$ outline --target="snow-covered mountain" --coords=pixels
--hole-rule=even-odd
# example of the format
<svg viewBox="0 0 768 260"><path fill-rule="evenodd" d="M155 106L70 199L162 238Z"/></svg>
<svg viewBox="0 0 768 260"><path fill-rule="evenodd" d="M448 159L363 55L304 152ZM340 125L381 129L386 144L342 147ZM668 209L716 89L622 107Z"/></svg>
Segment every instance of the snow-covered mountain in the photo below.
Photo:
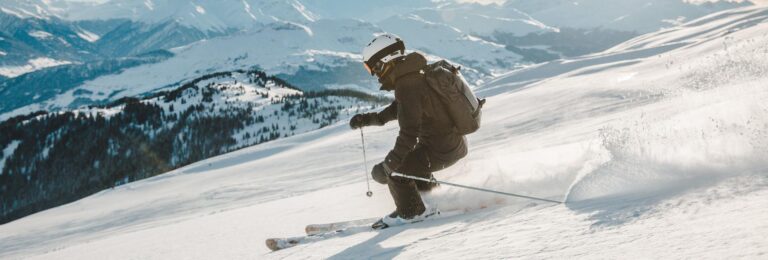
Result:
<svg viewBox="0 0 768 260"><path fill-rule="evenodd" d="M504 13L521 13L531 17L525 21L535 20L537 24L544 24L557 30L525 34L515 33L514 31L494 29L483 35L487 38L504 45L509 49L523 56L524 60L536 63L562 58L574 57L602 51L638 35L677 25L711 13L741 6L753 4L745 1L740 2L720 1L716 3L685 1L651 0L608 1L602 0L570 1L553 0L549 1L510 0L499 6L492 5L501 18Z"/></svg>
<svg viewBox="0 0 768 260"><path fill-rule="evenodd" d="M111 59L96 60L85 63L66 64L57 64L55 60L44 58L36 58L33 62L40 60L47 62L41 65L57 65L49 68L27 73L16 77L0 81L0 97L3 101L0 105L0 112L5 112L24 106L36 107L42 101L57 97L57 96L81 85L85 82L99 77L105 74L118 73L127 68L158 62L171 57L172 53L165 51L155 51L132 57L127 57ZM100 100L80 99L76 96L67 103L67 107L76 108L82 105L93 105L97 103L108 103L113 100L106 99ZM86 93L90 90L80 89L75 93ZM11 117L11 114L4 114L1 118Z"/></svg>
<svg viewBox="0 0 768 260"><path fill-rule="evenodd" d="M257 24L270 23L276 21L282 21L302 24L316 20L315 15L305 8L301 2L294 0L200 0L193 1L185 0L97 1L43 0L15 0L3 4L0 11L25 18L29 17L47 19L54 17L66 20L75 21L122 19L127 19L147 24L163 23L174 21L184 26L196 28L206 31L224 31L234 28L249 28Z"/></svg>
<svg viewBox="0 0 768 260"><path fill-rule="evenodd" d="M635 31L641 33L653 32L661 28L675 26L710 13L735 7L751 5L750 1L712 1L701 1L697 4L693 1L645 0L627 0L619 1L585 0L576 1L566 0L550 0L546 1L530 0L510 0L505 2L502 8L512 8L522 11L548 25L556 27L587 28L595 28L599 27L623 31Z"/></svg>
<svg viewBox="0 0 768 260"><path fill-rule="evenodd" d="M442 186L426 199L444 211L467 210L461 215L375 232L359 232L272 253L262 244L267 237L302 235L306 224L382 216L394 208L385 186L373 185L373 198L365 197L365 181L359 132L349 130L344 121L323 129L251 147L200 162L149 179L128 184L0 226L0 257L41 259L126 258L156 259L355 258L451 259L456 258L760 258L768 254L765 241L768 195L768 115L766 83L768 72L768 9L750 7L716 13L663 31L645 34L602 53L544 63L507 73L478 87L477 94L487 98L482 129L470 136L470 154L458 164L435 175L440 180L566 201L564 205L551 205ZM369 165L379 161L391 147L398 126L391 124L385 127L365 129Z"/></svg>
<svg viewBox="0 0 768 260"><path fill-rule="evenodd" d="M177 47L204 39L231 34L237 31L253 29L272 22L280 22L300 24L315 21L314 15L299 2L286 0L260 1L231 0L227 1L151 0L141 1L80 1L58 0L14 0L0 2L0 24L4 29L0 34L3 38L0 47L4 54L0 60L0 74L6 77L12 77L39 69L32 61L43 58L79 62L91 61L100 56L114 57L136 55L145 52Z"/></svg>
<svg viewBox="0 0 768 260"><path fill-rule="evenodd" d="M98 191L128 182L142 179L207 158L238 149L303 133L327 126L358 111L388 103L388 99L369 96L363 93L344 90L316 92L304 92L278 79L256 70L212 73L185 83L180 87L141 98L124 98L105 106L91 107L51 113L40 112L10 119L0 125L0 147L5 147L0 156L0 224L35 212L79 199Z"/></svg>
<svg viewBox="0 0 768 260"><path fill-rule="evenodd" d="M381 27L363 21L344 19L323 19L304 25L281 22L271 23L251 32L216 38L173 49L174 57L160 63L128 69L119 74L101 77L70 90L50 100L42 100L34 105L18 108L5 116L27 113L40 109L58 109L69 106L75 92L81 93L86 90L95 95L79 97L94 100L112 99L146 93L169 87L177 86L182 81L192 79L211 72L241 69L258 68L272 75L279 75L298 87L308 90L344 87L365 90L376 89L378 84L361 66L359 52L372 36L385 30L399 34L406 38L408 49L426 52L435 59L439 57L447 58L464 65L467 77L474 82L480 82L484 78L517 66L521 57L499 45L470 35L447 25L434 23L411 16L399 16L382 22Z"/></svg>
<svg viewBox="0 0 768 260"><path fill-rule="evenodd" d="M11 33L0 32L0 75L11 77L62 64L87 64L99 59L112 59L138 55L155 50L170 50L178 56L161 63L105 73L109 74L76 87L58 88L58 96L34 99L34 94L24 97L30 106L3 106L1 119L42 109L54 110L81 105L88 101L97 103L176 86L181 82L216 71L257 68L279 76L304 89L334 88L375 89L376 81L362 73L357 53L373 34L387 31L403 36L409 48L427 53L434 59L446 58L463 65L467 77L477 85L495 75L527 64L600 51L636 35L631 31L646 32L719 10L740 5L735 3L695 5L682 1L616 1L594 0L574 2L564 1L508 1L503 5L458 4L448 1L381 1L381 8L371 8L370 4L319 1L303 3L297 0L274 0L264 1L242 0L212 1L164 0L128 1L13 0L0 3L0 13L18 25ZM97 95L73 97L75 92Z"/></svg>
<svg viewBox="0 0 768 260"><path fill-rule="evenodd" d="M428 54L445 58L462 65L465 69L465 75L471 82L476 83L482 82L485 77L508 70L521 64L521 57L506 49L502 45L479 38L448 24L429 21L418 15L410 14L394 16L379 23L384 31L395 33L407 41L407 48L422 51Z"/></svg>
<svg viewBox="0 0 768 260"><path fill-rule="evenodd" d="M0 57L0 75L7 77L14 77L52 65L62 64L95 59L98 54L91 45L88 39L84 38L88 33L65 24L37 19L30 19L26 20L0 12L0 49L2 53ZM49 64L41 64L40 60L47 60Z"/></svg>
<svg viewBox="0 0 768 260"><path fill-rule="evenodd" d="M445 5L438 8L430 9L421 9L411 12L412 15L416 15L428 21L447 24L456 28L466 33L478 36L489 36L495 33L508 33L516 35L525 35L531 33L556 32L558 29L543 23L530 15L513 8L504 8L494 5L481 5L475 4L471 5L465 4L459 5L455 4L453 5Z"/></svg>

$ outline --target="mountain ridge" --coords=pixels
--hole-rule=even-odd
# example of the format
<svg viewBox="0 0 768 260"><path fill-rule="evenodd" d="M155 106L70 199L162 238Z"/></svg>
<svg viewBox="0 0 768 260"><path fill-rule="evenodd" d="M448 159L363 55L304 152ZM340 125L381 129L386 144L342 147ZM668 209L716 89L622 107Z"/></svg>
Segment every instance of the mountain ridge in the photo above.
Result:
<svg viewBox="0 0 768 260"><path fill-rule="evenodd" d="M146 97L125 97L105 105L49 113L42 111L11 118L0 124L0 147L16 147L6 149L0 156L3 162L0 166L1 223L6 223L32 213L79 199L99 191L142 179L216 155L325 127L339 120L340 115L386 103L388 99L348 90L332 90L317 92L303 92L280 79L255 69L212 73L185 83L175 89L158 92Z"/></svg>

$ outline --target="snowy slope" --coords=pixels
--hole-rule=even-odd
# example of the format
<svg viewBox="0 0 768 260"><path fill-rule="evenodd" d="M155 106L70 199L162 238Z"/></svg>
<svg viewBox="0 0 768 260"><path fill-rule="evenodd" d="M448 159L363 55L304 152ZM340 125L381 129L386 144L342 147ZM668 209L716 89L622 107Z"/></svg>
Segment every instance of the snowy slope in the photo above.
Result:
<svg viewBox="0 0 768 260"><path fill-rule="evenodd" d="M478 88L479 95L488 97L483 128L471 137L471 154L457 165L437 174L438 179L569 201L564 205L548 205L443 187L427 199L444 210L471 209L464 215L377 232L365 232L271 253L263 245L265 237L301 235L305 224L384 215L394 207L384 186L374 185L374 198L366 198L358 132L348 130L345 123L206 160L163 175L108 190L79 201L0 226L0 258L66 259L103 258L178 259L328 258L337 259L372 258L435 259L458 258L764 258L768 251L764 236L768 229L768 162L768 107L764 102L768 97L768 8L744 8L712 15L672 29L643 36L604 53L547 63L508 73ZM366 129L369 165L380 160L391 147L397 127L393 123L385 127Z"/></svg>

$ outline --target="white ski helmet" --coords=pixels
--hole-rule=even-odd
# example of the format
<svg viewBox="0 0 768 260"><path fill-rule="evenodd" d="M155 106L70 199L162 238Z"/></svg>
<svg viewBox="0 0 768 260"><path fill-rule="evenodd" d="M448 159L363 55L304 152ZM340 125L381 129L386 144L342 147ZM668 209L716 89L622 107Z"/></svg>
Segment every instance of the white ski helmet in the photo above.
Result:
<svg viewBox="0 0 768 260"><path fill-rule="evenodd" d="M375 37L363 50L363 60L366 70L374 76L375 71L381 69L380 67L384 64L394 59L405 55L405 46L403 41L395 35L387 33L385 33Z"/></svg>

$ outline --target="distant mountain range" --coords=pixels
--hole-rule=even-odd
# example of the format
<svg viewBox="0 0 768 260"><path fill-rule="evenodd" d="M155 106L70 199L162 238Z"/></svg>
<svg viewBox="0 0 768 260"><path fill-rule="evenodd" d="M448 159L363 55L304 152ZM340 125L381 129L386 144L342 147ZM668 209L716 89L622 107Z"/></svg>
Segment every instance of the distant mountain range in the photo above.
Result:
<svg viewBox="0 0 768 260"><path fill-rule="evenodd" d="M104 74L91 77L72 88L50 87L61 90L54 96L34 99L34 94L19 96L30 100L0 105L0 119L43 109L58 109L151 92L170 87L214 71L257 68L281 77L303 89L351 88L361 90L376 89L376 81L364 75L360 62L359 50L374 34L388 31L402 36L410 49L425 52L433 59L446 58L463 65L466 75L473 83L480 84L492 76L526 64L585 54L606 49L631 37L717 11L747 4L727 2L692 4L685 1L653 0L609 1L604 0L558 1L511 0L502 5L456 4L449 1L379 1L363 4L354 1L242 0L161 0L123 1L16 0L0 2L0 26L7 28L0 32L0 76L8 78L65 64L96 64L95 61L131 57L158 50L169 50L174 57L115 71L106 69ZM73 97L75 92L89 91L98 95Z"/></svg>

